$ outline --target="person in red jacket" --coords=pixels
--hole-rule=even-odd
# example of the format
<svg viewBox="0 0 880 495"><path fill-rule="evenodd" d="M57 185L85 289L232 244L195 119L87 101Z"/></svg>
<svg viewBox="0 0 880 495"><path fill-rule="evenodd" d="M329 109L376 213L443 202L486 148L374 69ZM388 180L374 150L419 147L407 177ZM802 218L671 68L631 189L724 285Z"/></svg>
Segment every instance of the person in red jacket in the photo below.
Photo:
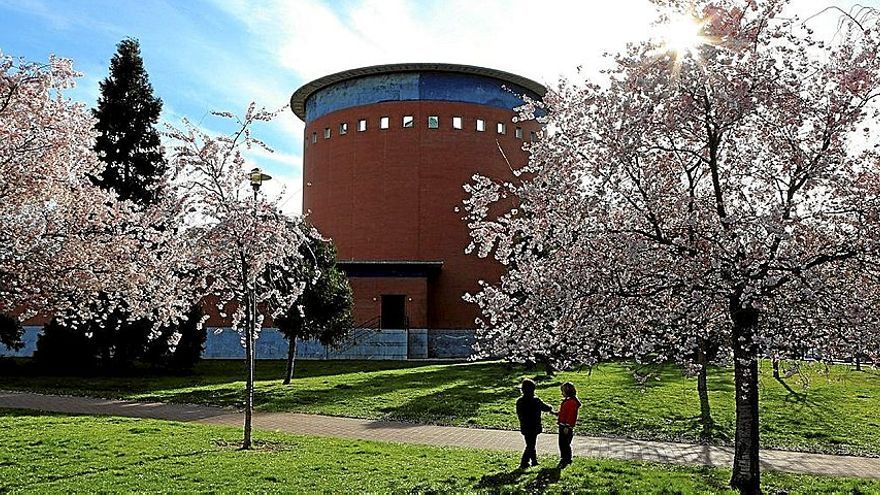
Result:
<svg viewBox="0 0 880 495"><path fill-rule="evenodd" d="M572 452L571 445L573 438L573 429L577 421L578 410L582 404L577 397L577 392L575 387L571 382L567 382L561 385L561 391L563 399L558 410L558 443L561 457L559 468L564 468L572 463Z"/></svg>

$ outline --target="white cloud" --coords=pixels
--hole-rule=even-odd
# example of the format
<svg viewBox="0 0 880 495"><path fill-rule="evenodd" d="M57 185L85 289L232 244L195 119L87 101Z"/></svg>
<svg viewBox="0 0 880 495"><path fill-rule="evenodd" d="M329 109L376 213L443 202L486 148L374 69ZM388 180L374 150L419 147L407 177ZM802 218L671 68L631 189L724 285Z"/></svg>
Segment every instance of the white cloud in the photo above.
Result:
<svg viewBox="0 0 880 495"><path fill-rule="evenodd" d="M656 10L649 0L584 1L570 0L538 4L524 0L455 0L415 2L403 0L355 0L348 2L326 2L318 0L265 0L257 4L243 0L215 0L216 5L243 24L248 32L248 42L260 66L230 59L224 68L223 85L231 100L255 100L268 107L286 105L291 92L303 83L331 73L369 65L406 62L442 62L485 66L518 74L548 85L554 85L560 76L576 78L579 66L589 76L605 65L602 54L622 50L627 42L649 37ZM277 185L288 184L286 202L300 209L303 123L288 110L266 127L280 153L274 156L252 155L253 160L278 177ZM805 18L820 12L829 3L824 0L796 0L789 10ZM838 16L826 14L810 23L820 25L821 33L832 32ZM840 0L839 4L846 10L858 0ZM277 146L280 141L290 145Z"/></svg>
<svg viewBox="0 0 880 495"><path fill-rule="evenodd" d="M255 146L245 152L245 156L249 159L262 162L269 161L276 162L283 165L288 165L302 162L302 156L297 154L287 153L276 151L269 151L261 147ZM285 173L289 175L301 175L297 173L291 173L290 170L285 170Z"/></svg>
<svg viewBox="0 0 880 495"><path fill-rule="evenodd" d="M443 62L481 65L517 73L547 83L555 82L560 74L574 74L578 65L590 66L600 63L602 52L620 48L626 40L642 37L654 15L648 0L622 0L615 2L564 2L551 7L535 8L534 2L452 0L445 2L414 3L401 0L364 0L347 5L347 9L335 10L330 5L314 0L291 2L271 0L258 9L240 2L218 4L246 23L251 35L262 40L261 46L274 53L279 66L289 70L304 82L330 73L367 65L403 62Z"/></svg>
<svg viewBox="0 0 880 495"><path fill-rule="evenodd" d="M239 0L232 2L218 0L218 5L242 21L262 51L273 54L278 67L284 68L303 82L335 72L368 65L404 62L444 62L480 65L512 72L549 84L555 83L560 75L573 76L580 65L588 72L603 64L602 53L621 49L627 41L646 38L657 11L649 0L585 1L559 1L540 4L523 0L458 0L415 2L400 0L358 0L342 3L324 2L317 0L266 0L258 6ZM805 18L830 5L826 0L796 0L789 9ZM856 0L834 2L846 9L855 4ZM838 17L830 16L821 23L833 25Z"/></svg>

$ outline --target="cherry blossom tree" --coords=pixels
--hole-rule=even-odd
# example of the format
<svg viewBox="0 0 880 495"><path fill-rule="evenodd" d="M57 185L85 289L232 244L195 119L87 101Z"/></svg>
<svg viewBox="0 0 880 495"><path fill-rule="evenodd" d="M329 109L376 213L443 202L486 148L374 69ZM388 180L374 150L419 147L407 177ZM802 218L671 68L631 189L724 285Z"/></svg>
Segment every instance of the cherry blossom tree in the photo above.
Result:
<svg viewBox="0 0 880 495"><path fill-rule="evenodd" d="M63 97L78 76L69 60L51 57L47 64L37 64L0 55L0 220L0 312L11 312L21 321L39 314L61 314L67 322L100 321L123 303L130 318L150 317L156 338L162 336L163 325L184 320L194 302L211 295L221 309L232 308L232 327L241 332L247 356L246 418L243 448L250 447L253 400L254 342L266 317L276 317L296 300L307 282L289 279L300 259L299 248L307 235L319 237L316 232L306 232L279 211L277 204L251 189L242 149L265 145L251 135L252 123L272 119L273 113L250 106L242 120L222 112L219 116L235 119L236 131L230 136L215 137L186 122L182 130L172 130L168 136L173 143L169 171L150 188L155 201L140 207L92 184L90 180L102 167L94 151L94 120L81 105Z"/></svg>
<svg viewBox="0 0 880 495"><path fill-rule="evenodd" d="M880 27L874 11L843 15L834 40L817 40L803 20L781 16L786 0L656 0L663 11L662 25L683 17L694 29L688 44L651 40L628 45L599 79L576 85L563 81L540 102L530 101L520 109L523 120L544 112L545 137L527 146L531 158L517 183L500 183L478 175L466 188L470 195L465 204L476 254L494 257L512 267L497 285L485 285L470 298L481 306L478 352L518 359L555 355L560 365L590 364L616 356L707 364L692 358L705 342L717 342L720 358L732 359L735 382L736 426L732 486L744 493L760 493L758 393L758 357L837 359L860 354L877 358L878 235L880 231L880 150L874 133L880 124Z"/></svg>
<svg viewBox="0 0 880 495"><path fill-rule="evenodd" d="M317 237L317 233L303 229L304 222L297 222L281 213L277 199L258 194L259 181L265 176L257 170L248 174L243 151L254 146L268 148L251 134L253 123L269 120L278 113L257 109L252 103L243 117L239 118L227 112L216 112L218 116L235 121L235 131L229 136L211 136L185 120L183 129L170 129L168 135L173 142L170 158L177 188L190 206L192 227L189 235L196 248L194 259L203 278L196 284L203 295L212 297L221 313L231 308L231 327L240 333L246 357L245 415L243 449L251 448L255 354L254 344L266 319L278 317L296 301L308 281L290 278L302 262L300 247L308 237Z"/></svg>
<svg viewBox="0 0 880 495"><path fill-rule="evenodd" d="M82 105L64 97L64 91L72 87L79 74L74 71L70 60L52 57L43 65L0 54L0 205L0 310L23 320L38 314L63 314L70 320L98 319L125 299L133 316L151 315L158 324L181 320L189 304L186 281L179 277L185 246L173 221L181 217L183 202L169 194L151 208L142 211L91 184L89 177L102 170L93 148L95 137L94 120Z"/></svg>

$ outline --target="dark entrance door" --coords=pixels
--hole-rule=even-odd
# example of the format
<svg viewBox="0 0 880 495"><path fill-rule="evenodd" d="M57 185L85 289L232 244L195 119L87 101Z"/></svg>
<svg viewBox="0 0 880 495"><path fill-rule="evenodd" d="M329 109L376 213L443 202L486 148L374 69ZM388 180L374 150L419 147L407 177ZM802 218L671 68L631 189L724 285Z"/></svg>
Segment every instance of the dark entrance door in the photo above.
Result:
<svg viewBox="0 0 880 495"><path fill-rule="evenodd" d="M406 328L406 318L405 295L381 295L381 327L385 329L402 329Z"/></svg>

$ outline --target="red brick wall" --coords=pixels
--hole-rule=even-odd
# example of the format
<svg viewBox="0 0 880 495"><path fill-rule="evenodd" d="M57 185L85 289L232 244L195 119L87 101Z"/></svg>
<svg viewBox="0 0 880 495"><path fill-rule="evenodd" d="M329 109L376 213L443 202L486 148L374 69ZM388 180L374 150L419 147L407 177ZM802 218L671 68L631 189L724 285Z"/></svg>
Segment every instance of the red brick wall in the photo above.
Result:
<svg viewBox="0 0 880 495"><path fill-rule="evenodd" d="M477 280L495 281L503 271L501 264L463 253L470 240L463 213L454 211L466 196L462 187L476 173L512 179L509 166L499 150L500 146L514 167L525 164L526 154L521 150L524 140L515 138L515 129L519 124L527 141L530 131L539 129L535 123L513 124L513 112L474 104L427 101L403 101L355 107L331 113L308 124L305 133L303 210L310 213L310 221L335 242L340 259L444 261L442 271L428 283L426 318L427 328L473 328L478 308L461 301L462 294L478 290ZM361 294L368 289L360 279L351 281L355 292L356 317L379 314L378 308L369 306L376 294ZM440 116L439 129L429 129L426 122L429 115ZM403 115L414 116L413 128L402 128ZM474 122L477 118L485 120L486 131L477 133ZM452 129L452 116L463 117L462 129ZM497 122L504 122L508 128L505 136L496 133ZM366 132L357 132L358 119L368 119ZM389 129L378 128L381 116L390 117ZM339 123L348 122L348 134L339 135ZM324 128L331 128L331 139L324 139ZM317 133L317 143L312 143L312 133Z"/></svg>
<svg viewBox="0 0 880 495"><path fill-rule="evenodd" d="M354 295L354 318L356 324L361 324L377 317L381 314L381 294L403 294L407 296L406 305L406 312L409 319L410 328L427 328L427 279L416 277L353 277L349 279Z"/></svg>

